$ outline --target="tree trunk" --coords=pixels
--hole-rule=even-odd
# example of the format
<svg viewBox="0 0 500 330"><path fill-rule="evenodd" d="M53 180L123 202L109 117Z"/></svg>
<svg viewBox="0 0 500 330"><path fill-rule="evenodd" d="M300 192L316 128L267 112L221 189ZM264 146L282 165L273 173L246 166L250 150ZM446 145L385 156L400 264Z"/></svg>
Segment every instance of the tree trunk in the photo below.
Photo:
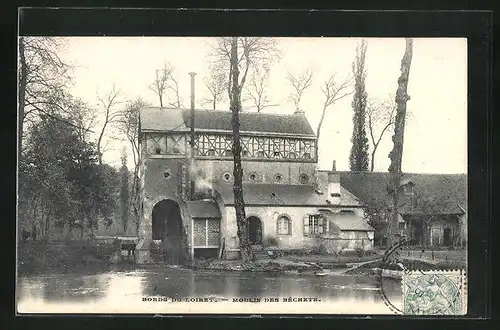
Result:
<svg viewBox="0 0 500 330"><path fill-rule="evenodd" d="M239 113L241 109L241 88L238 81L239 77L238 59L237 38L233 36L231 44L231 48L230 69L232 73L231 107L232 115L233 141L233 146L234 168L233 172L234 178L234 184L233 188L236 218L241 257L244 263L248 263L254 259L254 255L250 243L248 233L248 225L245 212L242 184L243 171L241 161L241 151L239 127L240 127L239 117Z"/></svg>
<svg viewBox="0 0 500 330"><path fill-rule="evenodd" d="M397 231L398 231L399 200L400 183L402 175L402 161L406 112L406 106L407 102L410 98L407 93L408 82L412 56L412 50L413 40L407 37L405 52L401 62L401 74L398 80L398 87L395 100L397 105L395 121L394 134L392 138L393 144L393 150L388 154L391 162L389 168L390 176L389 191L392 197L392 216L389 229L389 244L394 244L398 239Z"/></svg>
<svg viewBox="0 0 500 330"><path fill-rule="evenodd" d="M24 38L20 36L19 41L20 70L19 77L19 88L18 101L19 105L18 114L18 161L20 161L21 156L23 132L24 124L24 117L25 97L27 85L27 67L25 55Z"/></svg>
<svg viewBox="0 0 500 330"><path fill-rule="evenodd" d="M100 133L97 143L98 161L99 165L102 165L102 155L101 148L102 140L107 124L107 118Z"/></svg>
<svg viewBox="0 0 500 330"><path fill-rule="evenodd" d="M372 150L371 156L370 171L373 172L374 170L374 159L376 151L376 148L378 147L374 147L373 152Z"/></svg>

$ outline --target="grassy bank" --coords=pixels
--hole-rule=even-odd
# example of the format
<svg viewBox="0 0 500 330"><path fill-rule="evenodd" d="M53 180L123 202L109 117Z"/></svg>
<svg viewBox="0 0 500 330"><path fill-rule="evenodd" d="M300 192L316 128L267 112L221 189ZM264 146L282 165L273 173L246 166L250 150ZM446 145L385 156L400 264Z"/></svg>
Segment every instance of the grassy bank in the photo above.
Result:
<svg viewBox="0 0 500 330"><path fill-rule="evenodd" d="M24 242L18 245L18 271L20 275L32 274L56 271L65 272L75 269L92 266L108 266L111 255L120 248L116 243L99 243L92 241L70 241L66 242L47 243L39 242Z"/></svg>

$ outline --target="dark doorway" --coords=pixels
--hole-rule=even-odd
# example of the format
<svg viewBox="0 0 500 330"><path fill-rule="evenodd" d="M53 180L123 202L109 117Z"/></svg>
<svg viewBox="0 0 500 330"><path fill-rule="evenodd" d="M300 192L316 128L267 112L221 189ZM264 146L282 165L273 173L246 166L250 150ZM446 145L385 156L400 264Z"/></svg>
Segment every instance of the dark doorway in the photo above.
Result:
<svg viewBox="0 0 500 330"><path fill-rule="evenodd" d="M450 228L445 228L443 234L443 245L446 246L450 246L452 243L452 229Z"/></svg>
<svg viewBox="0 0 500 330"><path fill-rule="evenodd" d="M182 263L184 258L183 249L184 251L184 233L181 215L179 205L175 202L171 200L162 200L155 205L152 212L152 240L162 240L160 248L164 261L169 264L173 264L177 265Z"/></svg>
<svg viewBox="0 0 500 330"><path fill-rule="evenodd" d="M247 219L248 223L248 227L250 243L252 245L262 245L262 224L260 219L254 216L252 216Z"/></svg>

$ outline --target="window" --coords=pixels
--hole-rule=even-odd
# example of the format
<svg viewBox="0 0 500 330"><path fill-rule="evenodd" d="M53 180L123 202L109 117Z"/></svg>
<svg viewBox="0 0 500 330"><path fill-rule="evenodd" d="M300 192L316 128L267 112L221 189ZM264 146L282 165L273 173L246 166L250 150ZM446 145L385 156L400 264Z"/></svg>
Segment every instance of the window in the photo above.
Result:
<svg viewBox="0 0 500 330"><path fill-rule="evenodd" d="M168 180L171 176L170 172L168 170L164 172L163 175L166 180Z"/></svg>
<svg viewBox="0 0 500 330"><path fill-rule="evenodd" d="M340 213L345 214L354 214L354 211L352 210L341 210Z"/></svg>
<svg viewBox="0 0 500 330"><path fill-rule="evenodd" d="M309 215L306 221L304 228L304 234L307 235L317 235L324 234L325 232L325 223L324 219L321 215L317 214L313 215Z"/></svg>
<svg viewBox="0 0 500 330"><path fill-rule="evenodd" d="M305 174L301 174L299 178L300 183L303 184L307 184L309 180L308 176Z"/></svg>
<svg viewBox="0 0 500 330"><path fill-rule="evenodd" d="M165 154L166 152L166 141L165 136L156 134L148 136L146 143L147 147L147 150L149 154L158 155Z"/></svg>
<svg viewBox="0 0 500 330"><path fill-rule="evenodd" d="M282 215L278 217L277 222L277 234L280 235L290 235L292 234L291 229L292 231L291 221L289 217L284 215Z"/></svg>
<svg viewBox="0 0 500 330"><path fill-rule="evenodd" d="M276 183L281 183L283 179L282 175L278 173L278 174L275 175L274 180Z"/></svg>
<svg viewBox="0 0 500 330"><path fill-rule="evenodd" d="M224 181L229 182L231 179L231 174L228 172L227 172L223 174L222 177Z"/></svg>
<svg viewBox="0 0 500 330"><path fill-rule="evenodd" d="M253 172L249 174L248 179L249 181L253 182L257 181L257 174L254 172Z"/></svg>
<svg viewBox="0 0 500 330"><path fill-rule="evenodd" d="M411 196L412 194L413 196L413 191L414 183L412 182L410 182L403 186L403 187L405 195Z"/></svg>

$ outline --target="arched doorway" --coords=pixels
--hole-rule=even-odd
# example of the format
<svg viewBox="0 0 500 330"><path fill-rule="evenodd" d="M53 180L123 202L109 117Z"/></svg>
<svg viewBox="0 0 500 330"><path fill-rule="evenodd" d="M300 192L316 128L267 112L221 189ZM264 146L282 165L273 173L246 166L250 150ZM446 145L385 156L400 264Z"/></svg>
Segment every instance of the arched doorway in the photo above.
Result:
<svg viewBox="0 0 500 330"><path fill-rule="evenodd" d="M258 217L254 216L250 216L247 220L248 224L249 238L251 246L252 245L262 245L262 223L260 219Z"/></svg>
<svg viewBox="0 0 500 330"><path fill-rule="evenodd" d="M174 200L162 200L155 205L152 211L152 240L161 240L160 251L163 255L164 261L170 264L181 264L184 260L185 240L181 214L179 205Z"/></svg>

